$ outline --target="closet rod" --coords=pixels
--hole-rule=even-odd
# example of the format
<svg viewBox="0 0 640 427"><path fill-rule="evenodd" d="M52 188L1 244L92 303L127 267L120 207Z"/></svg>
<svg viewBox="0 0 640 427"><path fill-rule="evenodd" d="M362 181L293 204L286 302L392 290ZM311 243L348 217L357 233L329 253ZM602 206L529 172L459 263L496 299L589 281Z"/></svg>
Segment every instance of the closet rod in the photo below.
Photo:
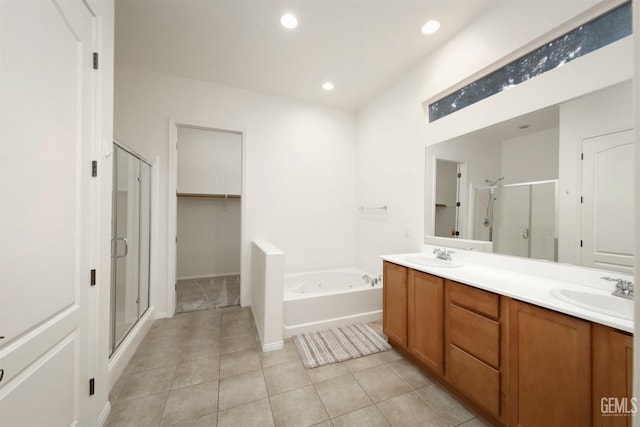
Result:
<svg viewBox="0 0 640 427"><path fill-rule="evenodd" d="M176 193L177 197L187 197L206 198L229 199L237 199L241 198L241 195L223 194L210 194L190 193Z"/></svg>

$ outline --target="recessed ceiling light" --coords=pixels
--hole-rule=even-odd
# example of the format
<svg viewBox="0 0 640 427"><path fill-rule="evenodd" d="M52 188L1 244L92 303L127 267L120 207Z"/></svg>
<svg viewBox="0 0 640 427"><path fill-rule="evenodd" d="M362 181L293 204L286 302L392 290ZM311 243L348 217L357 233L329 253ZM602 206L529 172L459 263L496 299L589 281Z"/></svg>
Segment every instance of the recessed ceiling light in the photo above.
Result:
<svg viewBox="0 0 640 427"><path fill-rule="evenodd" d="M294 15L290 13L287 13L282 16L280 21L282 26L288 29L293 29L297 27L298 23L297 19Z"/></svg>
<svg viewBox="0 0 640 427"><path fill-rule="evenodd" d="M334 88L334 87L333 83L329 82L325 82L322 86L323 89L327 91L333 90Z"/></svg>
<svg viewBox="0 0 640 427"><path fill-rule="evenodd" d="M441 25L439 21L435 20L428 20L423 26L421 30L422 34L432 34L439 30L439 29Z"/></svg>

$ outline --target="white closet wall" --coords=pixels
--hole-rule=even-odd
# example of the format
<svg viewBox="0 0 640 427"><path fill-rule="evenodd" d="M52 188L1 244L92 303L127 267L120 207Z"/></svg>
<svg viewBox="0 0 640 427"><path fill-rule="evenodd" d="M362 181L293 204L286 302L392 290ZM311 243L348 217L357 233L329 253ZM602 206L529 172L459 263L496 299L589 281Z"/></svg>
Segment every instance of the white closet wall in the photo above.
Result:
<svg viewBox="0 0 640 427"><path fill-rule="evenodd" d="M177 279L182 279L239 274L241 253L241 205L239 196L241 192L241 162L242 136L238 134L196 128L178 127L178 175L177 190L179 195L188 194L207 195L212 197L178 197L177 210Z"/></svg>

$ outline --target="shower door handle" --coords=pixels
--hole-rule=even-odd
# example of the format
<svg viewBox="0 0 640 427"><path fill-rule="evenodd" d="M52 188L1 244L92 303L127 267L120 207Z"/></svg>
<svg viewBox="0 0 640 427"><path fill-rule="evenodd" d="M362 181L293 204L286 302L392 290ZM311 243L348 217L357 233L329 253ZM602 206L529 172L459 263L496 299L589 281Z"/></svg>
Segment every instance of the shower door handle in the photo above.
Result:
<svg viewBox="0 0 640 427"><path fill-rule="evenodd" d="M529 229L527 228L526 227L523 231L522 235L523 239L528 239L529 237Z"/></svg>
<svg viewBox="0 0 640 427"><path fill-rule="evenodd" d="M115 239L114 238L115 246L115 255L112 257L115 259L126 257L128 254L128 250L129 250L128 246L128 242L127 238L123 237L119 237ZM118 246L117 244L118 240L120 240L124 241L125 245L125 251L124 255L117 255L118 250Z"/></svg>

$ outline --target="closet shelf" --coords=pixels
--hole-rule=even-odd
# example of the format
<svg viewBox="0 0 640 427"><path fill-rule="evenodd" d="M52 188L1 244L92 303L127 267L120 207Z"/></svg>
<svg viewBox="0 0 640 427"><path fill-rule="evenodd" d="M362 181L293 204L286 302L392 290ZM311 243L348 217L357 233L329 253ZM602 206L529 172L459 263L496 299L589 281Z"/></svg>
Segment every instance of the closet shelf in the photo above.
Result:
<svg viewBox="0 0 640 427"><path fill-rule="evenodd" d="M177 197L186 197L205 198L228 199L236 199L241 198L241 195L235 194L213 194L193 193L176 193Z"/></svg>

